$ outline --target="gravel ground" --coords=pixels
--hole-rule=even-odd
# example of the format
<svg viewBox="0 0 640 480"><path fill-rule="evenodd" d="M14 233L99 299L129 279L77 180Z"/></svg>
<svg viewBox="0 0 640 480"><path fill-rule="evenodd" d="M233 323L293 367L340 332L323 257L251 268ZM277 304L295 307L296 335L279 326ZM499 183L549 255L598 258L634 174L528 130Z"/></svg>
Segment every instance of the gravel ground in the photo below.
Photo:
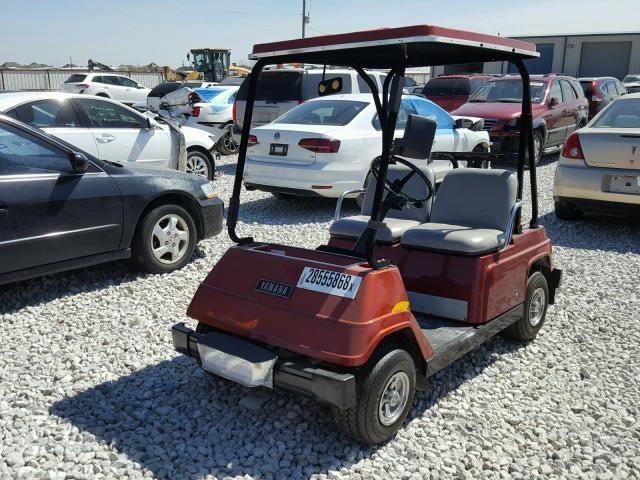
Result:
<svg viewBox="0 0 640 480"><path fill-rule="evenodd" d="M201 243L193 262L179 272L162 276L137 274L122 262L0 287L0 317L4 330L0 362L0 478L239 478L621 478L640 478L640 352L639 299L640 255L640 226L601 217L571 223L558 222L553 215L551 188L555 162L551 157L539 170L542 220L555 244L556 264L565 271L564 285L538 339L528 346L495 339L434 377L432 391L418 394L406 425L394 440L379 448L362 448L337 433L327 410L304 398L271 392L259 410L246 409L239 401L255 398L255 392L206 375L190 359L179 356L171 347L170 325L186 318L184 312L198 284L230 244L224 234ZM320 200L277 201L266 193L244 192L239 232L251 231L256 238L312 247L326 240L335 202ZM222 160L216 183L223 199L229 197L235 158Z"/></svg>

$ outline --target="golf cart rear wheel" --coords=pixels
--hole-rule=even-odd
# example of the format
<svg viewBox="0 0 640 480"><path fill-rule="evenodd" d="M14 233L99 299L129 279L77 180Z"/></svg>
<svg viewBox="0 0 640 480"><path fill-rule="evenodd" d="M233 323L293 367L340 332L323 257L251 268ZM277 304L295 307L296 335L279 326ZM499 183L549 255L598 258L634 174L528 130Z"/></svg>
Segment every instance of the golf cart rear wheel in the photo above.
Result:
<svg viewBox="0 0 640 480"><path fill-rule="evenodd" d="M401 426L412 406L415 391L416 377L415 365L412 358L406 351L397 349L386 353L361 379L356 406L345 410L334 409L334 418L339 427L349 435L359 442L366 445L374 445L382 443L392 438Z"/></svg>
<svg viewBox="0 0 640 480"><path fill-rule="evenodd" d="M525 297L523 318L518 321L506 329L503 333L506 337L521 341L531 341L536 337L544 322L548 305L549 295L548 285L545 276L540 272L535 272L528 278Z"/></svg>

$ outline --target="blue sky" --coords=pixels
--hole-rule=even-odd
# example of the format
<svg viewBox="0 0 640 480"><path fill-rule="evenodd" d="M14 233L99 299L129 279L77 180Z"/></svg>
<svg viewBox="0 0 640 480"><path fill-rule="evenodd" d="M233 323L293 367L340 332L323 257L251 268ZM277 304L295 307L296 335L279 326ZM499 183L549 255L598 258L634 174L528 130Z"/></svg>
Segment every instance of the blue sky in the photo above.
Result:
<svg viewBox="0 0 640 480"><path fill-rule="evenodd" d="M76 64L85 64L89 57L114 66L122 63L143 64L153 61L161 65L180 66L191 47L219 47L232 48L232 61L244 61L254 43L300 37L302 0L227 0L102 0L24 0L7 2L0 7L0 62L13 61L28 63L33 61L57 65L67 63L70 56ZM380 0L308 0L311 22L308 26L308 35L345 32L387 26L397 26L428 23L501 35L598 32L640 31L640 0L497 0L470 1L393 0L388 3Z"/></svg>

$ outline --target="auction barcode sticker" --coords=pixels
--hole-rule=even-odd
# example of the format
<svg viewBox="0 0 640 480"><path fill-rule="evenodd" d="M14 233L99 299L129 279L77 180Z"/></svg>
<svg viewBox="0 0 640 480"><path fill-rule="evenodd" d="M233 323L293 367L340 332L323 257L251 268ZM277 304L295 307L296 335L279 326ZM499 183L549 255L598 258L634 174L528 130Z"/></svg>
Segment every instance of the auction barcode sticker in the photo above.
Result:
<svg viewBox="0 0 640 480"><path fill-rule="evenodd" d="M338 272L308 267L305 267L299 279L297 287L352 299L353 299L358 291L362 278L354 275Z"/></svg>

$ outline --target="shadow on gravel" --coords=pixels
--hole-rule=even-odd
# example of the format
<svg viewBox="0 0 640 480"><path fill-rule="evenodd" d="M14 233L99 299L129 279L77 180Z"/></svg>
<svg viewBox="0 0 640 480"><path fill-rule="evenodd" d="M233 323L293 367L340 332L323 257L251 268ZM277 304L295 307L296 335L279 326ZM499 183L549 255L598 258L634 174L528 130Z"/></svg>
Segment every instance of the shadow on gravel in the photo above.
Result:
<svg viewBox="0 0 640 480"><path fill-rule="evenodd" d="M110 445L160 478L182 478L190 480L209 475L218 477L248 475L263 478L307 479L312 475L350 467L355 463L371 457L379 448L364 448L352 442L336 429L329 410L306 398L277 392L256 412L237 405L240 399L253 391L227 381L210 377L200 370L190 358L176 357L90 389L75 396L61 400L50 407L50 413L66 420L81 430L93 434L98 442ZM429 413L429 409L466 381L479 374L502 354L517 350L523 345L497 339L435 376L433 390L417 394L409 421Z"/></svg>
<svg viewBox="0 0 640 480"><path fill-rule="evenodd" d="M93 292L108 287L126 285L149 275L138 270L128 261L116 261L99 265L54 274L0 286L0 314L7 314L14 313L26 307L38 305L70 296ZM200 246L196 246L191 262L205 257L205 253Z"/></svg>
<svg viewBox="0 0 640 480"><path fill-rule="evenodd" d="M640 220L634 220L621 218L592 215L585 215L582 219L573 221L565 221L557 219L556 214L552 212L540 217L539 223L545 226L554 245L570 248L607 251L619 253L631 253L640 254L640 244L638 240L640 233Z"/></svg>
<svg viewBox="0 0 640 480"><path fill-rule="evenodd" d="M248 223L255 222L268 225L288 225L305 224L321 222L329 222L333 220L336 206L336 199L330 198L304 197L298 197L290 199L278 199L270 195L268 197L242 203L239 215L239 220ZM344 201L341 216L358 215L359 208L354 200Z"/></svg>

